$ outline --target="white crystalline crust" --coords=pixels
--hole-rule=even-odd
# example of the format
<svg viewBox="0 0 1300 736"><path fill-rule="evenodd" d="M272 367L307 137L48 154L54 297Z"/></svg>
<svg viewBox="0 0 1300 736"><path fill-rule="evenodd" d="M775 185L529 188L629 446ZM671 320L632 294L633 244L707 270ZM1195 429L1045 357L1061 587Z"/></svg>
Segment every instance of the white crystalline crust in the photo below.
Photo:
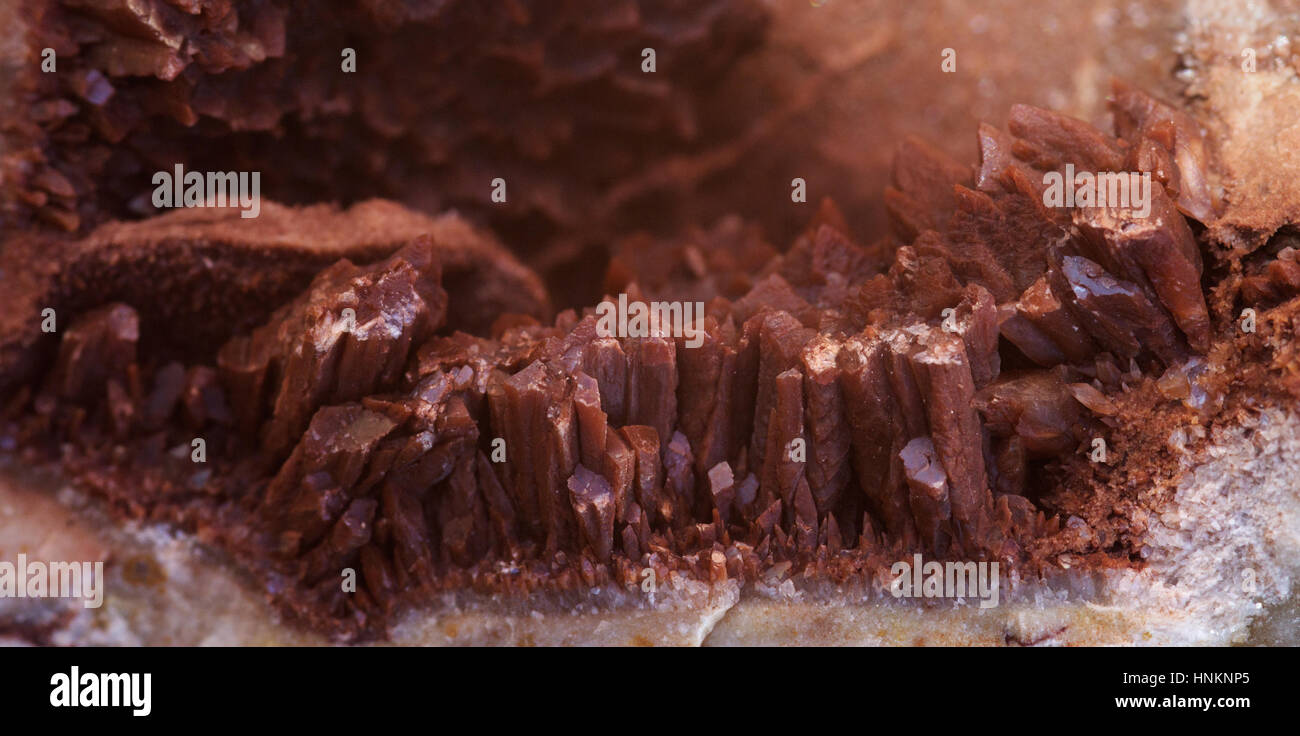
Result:
<svg viewBox="0 0 1300 736"><path fill-rule="evenodd" d="M814 602L756 598L743 600L714 629L706 644L895 645L1220 645L1246 643L1300 645L1300 633L1294 626L1295 577L1300 573L1300 415L1270 409L1249 423L1213 432L1208 442L1186 452L1173 503L1157 518L1151 519L1146 537L1147 567L1140 572L1069 574L1049 586L1021 584L998 608L982 610L974 606L938 606L922 611L917 606L888 603L861 605L843 601ZM1259 632L1252 640L1252 621Z"/></svg>

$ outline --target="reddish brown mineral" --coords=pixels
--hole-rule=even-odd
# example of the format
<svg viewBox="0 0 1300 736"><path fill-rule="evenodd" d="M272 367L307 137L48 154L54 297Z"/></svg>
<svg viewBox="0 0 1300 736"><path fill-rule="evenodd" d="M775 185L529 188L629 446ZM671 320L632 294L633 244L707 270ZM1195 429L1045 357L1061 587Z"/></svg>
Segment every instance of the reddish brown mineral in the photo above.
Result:
<svg viewBox="0 0 1300 736"><path fill-rule="evenodd" d="M1068 117L1021 105L1012 110L1008 132L981 127L981 164L967 168L914 139L900 146L887 199L896 237L860 246L828 201L786 253L777 255L753 230L732 218L674 241L632 237L621 244L603 283L628 306L701 302L704 314L635 334L607 334L593 308L550 316L534 282L505 253L458 230L388 228L367 240L345 239L330 255L369 255L321 267L312 279L239 290L234 284L208 285L207 292L278 297L225 326L218 350L153 327L143 309L156 301L173 310L189 274L135 284L134 308L112 302L120 292L98 283L36 280L24 320L53 296L71 313L55 357L33 333L2 345L6 385L22 386L33 369L54 364L50 384L30 387L12 410L24 443L72 438L87 453L120 442L131 472L148 474L152 496L97 475L101 491L125 507L191 525L235 554L294 617L340 636L377 635L393 612L424 595L467 588L504 593L638 583L643 568L670 568L706 581L758 576L774 564L852 576L898 554L1002 560L1031 567L1051 555L1060 523L1044 488L1120 411L1109 394L1129 382L1170 370L1159 386L1189 402L1208 405L1203 358L1215 336L1202 284L1204 266L1189 216L1207 212L1203 146L1187 119L1133 89L1116 87L1117 138ZM105 253L101 233L74 247L68 262L123 278L102 260L129 274L176 248L215 255L235 275L261 274L259 258L308 259L224 227L172 215L145 224L138 254ZM1124 206L1053 207L1042 183L1068 166L1097 173L1136 167L1153 175L1148 214ZM1295 292L1293 251L1281 248L1275 262L1246 273L1242 290L1276 299ZM165 448L186 447L198 433L208 440L211 472L201 496L168 490L193 478L193 467ZM343 596L331 576L339 568L359 569L364 595ZM1082 551L1126 559L1135 552L1126 536Z"/></svg>

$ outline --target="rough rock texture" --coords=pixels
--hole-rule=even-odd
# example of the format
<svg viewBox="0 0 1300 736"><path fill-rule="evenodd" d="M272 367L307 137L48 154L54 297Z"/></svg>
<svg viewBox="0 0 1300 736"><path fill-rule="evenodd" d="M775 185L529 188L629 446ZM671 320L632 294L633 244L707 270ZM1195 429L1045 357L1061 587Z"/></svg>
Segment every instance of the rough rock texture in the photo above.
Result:
<svg viewBox="0 0 1300 736"><path fill-rule="evenodd" d="M668 2L585 0L560 4L523 0L488 9L473 1L394 3L359 0L326 6L297 0L220 0L196 3L23 0L26 46L8 59L14 80L5 87L15 114L5 117L4 154L0 161L0 210L8 223L33 221L57 230L83 231L108 219L151 214L151 174L182 163L188 171L261 171L263 193L276 201L297 204L385 197L434 214L456 207L486 220L531 255L588 225L610 182L628 179L655 160L714 144L732 129L710 122L701 103L729 63L761 40L768 12L756 1ZM56 51L56 72L40 71L45 48ZM491 200L497 177L507 183L507 202ZM644 48L655 51L654 72L642 71Z"/></svg>
<svg viewBox="0 0 1300 736"><path fill-rule="evenodd" d="M1290 230L1300 217L1300 190L1292 173L1300 169L1294 111L1300 96L1297 86L1298 72L1292 40L1300 29L1300 7L1290 0L1261 3L1242 13L1225 4L1204 0L1187 2L1187 13L1194 23L1176 46L1180 54L1179 74L1189 106L1213 136L1217 175L1213 182L1224 202L1220 219L1208 224L1212 241L1225 250L1253 251L1264 245L1279 229Z"/></svg>

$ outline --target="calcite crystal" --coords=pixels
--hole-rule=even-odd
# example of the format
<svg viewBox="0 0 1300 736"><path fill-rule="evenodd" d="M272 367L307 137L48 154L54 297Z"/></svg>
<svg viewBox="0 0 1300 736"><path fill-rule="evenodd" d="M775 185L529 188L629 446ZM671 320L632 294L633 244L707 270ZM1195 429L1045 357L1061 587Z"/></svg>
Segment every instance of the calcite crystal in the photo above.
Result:
<svg viewBox="0 0 1300 736"><path fill-rule="evenodd" d="M593 307L549 315L545 298L508 255L484 241L398 227L330 255L368 254L326 266L321 252L315 278L262 288L278 300L224 326L219 342L203 346L152 327L141 310L151 299L92 286L38 281L26 319L52 294L75 306L54 358L39 337L13 338L4 348L4 383L21 389L8 406L5 432L35 457L68 441L70 472L128 514L172 521L227 550L295 621L340 639L382 636L396 613L440 593L470 590L505 595L639 585L646 570L682 574L704 582L757 581L775 567L815 579L873 584L899 555L1001 561L1030 575L1062 553L1112 566L1140 565L1140 542L1120 487L1096 503L1075 502L1073 488L1109 466L1087 467L1096 440L1119 419L1114 393L1149 376L1207 408L1214 383L1205 367L1219 338L1205 292L1196 218L1213 218L1202 139L1195 121L1127 86L1115 86L1116 136L1047 110L1017 105L1006 131L980 127L981 163L963 167L916 139L899 147L888 203L894 234L865 246L856 242L829 200L783 254L735 218L671 239L631 236L616 248L604 284L630 301L688 300L706 305L692 324L630 336L604 334ZM1117 206L1051 207L1045 192L1050 175L1078 169L1099 173L1135 170L1152 175L1148 216ZM127 270L179 243L194 249L228 237L214 252L232 262L279 253L284 244L250 241L222 225L170 215L141 224L141 233L166 232L115 267ZM1291 250L1280 249L1274 265L1253 265L1240 292L1277 301L1294 292ZM198 473L188 449L195 438L207 441L207 466ZM102 233L72 249L82 261L101 251ZM232 282L207 287L219 299L247 288ZM341 569L357 575L355 593L337 585ZM56 367L44 383L29 378L52 359Z"/></svg>

